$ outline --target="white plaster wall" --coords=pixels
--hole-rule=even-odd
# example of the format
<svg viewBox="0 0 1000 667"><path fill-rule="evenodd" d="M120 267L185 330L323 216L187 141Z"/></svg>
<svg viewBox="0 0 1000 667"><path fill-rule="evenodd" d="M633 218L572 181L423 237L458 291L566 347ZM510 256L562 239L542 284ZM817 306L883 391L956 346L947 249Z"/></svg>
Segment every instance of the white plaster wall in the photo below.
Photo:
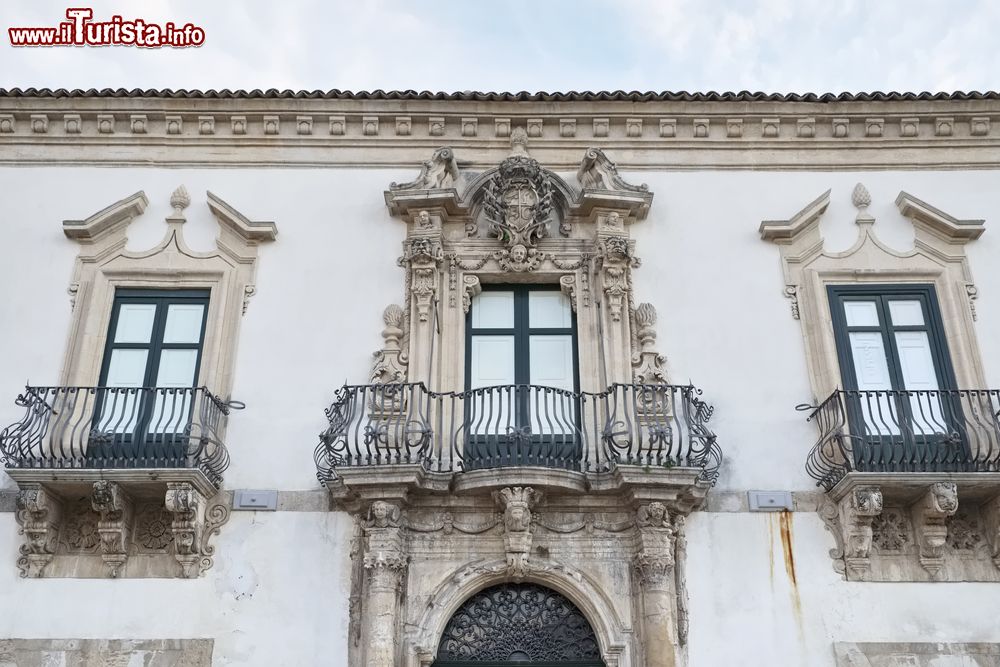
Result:
<svg viewBox="0 0 1000 667"><path fill-rule="evenodd" d="M690 663L693 667L738 665L742 667L835 667L833 642L1000 642L1000 599L996 584L970 583L875 583L845 582L833 570L826 552L835 545L816 513L792 513L788 529L783 533L779 514L719 513L695 513L688 523L688 585L690 600ZM791 558L787 557L785 544L790 545Z"/></svg>
<svg viewBox="0 0 1000 667"><path fill-rule="evenodd" d="M266 666L342 665L346 654L349 583L349 545L352 525L346 514L294 512L268 513L236 513L215 540L217 547L215 565L197 580L166 579L124 580L20 579L13 565L20 540L13 513L0 513L0 610L0 638L214 638L214 665L218 667L243 665Z"/></svg>
<svg viewBox="0 0 1000 667"><path fill-rule="evenodd" d="M54 384L59 378L70 315L67 287L77 246L62 236L62 219L82 219L141 188L151 205L130 231L130 248L143 249L160 240L172 190L183 182L193 196L185 232L194 249L210 249L215 232L203 193L209 189L252 219L277 221L279 238L261 248L256 294L242 323L233 396L249 406L231 417L227 440L233 459L226 488L317 489L311 453L337 385L366 380L372 352L380 346L381 312L388 302L402 303L403 273L396 265L404 227L386 213L381 193L389 182L412 178L412 171L312 169L122 169L37 167L0 169L4 231L0 265L0 425L21 417L12 401L25 381ZM694 381L717 408L713 423L726 457L719 490L814 489L802 463L817 434L793 406L812 401L799 322L792 319L783 289L778 249L756 234L761 219L786 219L829 187L833 199L820 227L833 251L850 247L856 230L849 193L859 179L871 190L877 234L899 250L912 245L912 230L892 203L901 188L959 218L986 218L987 233L967 248L979 291L977 331L988 379L1000 386L1000 203L994 172L727 172L627 173L627 180L647 182L656 196L649 219L632 227L644 265L636 273L637 299L654 302L660 314L659 344L676 382ZM216 637L216 665L343 665L346 660L348 522L344 514L236 514L217 539L217 563L202 580L91 581L18 579L14 565L19 538L11 513L0 513L0 608L24 611L0 614L0 637ZM834 543L815 514L795 513L791 538L798 586L789 585L776 516L700 512L690 522L691 665L833 665L832 641L1000 641L1000 597L994 584L867 584L843 582L832 570L827 553Z"/></svg>

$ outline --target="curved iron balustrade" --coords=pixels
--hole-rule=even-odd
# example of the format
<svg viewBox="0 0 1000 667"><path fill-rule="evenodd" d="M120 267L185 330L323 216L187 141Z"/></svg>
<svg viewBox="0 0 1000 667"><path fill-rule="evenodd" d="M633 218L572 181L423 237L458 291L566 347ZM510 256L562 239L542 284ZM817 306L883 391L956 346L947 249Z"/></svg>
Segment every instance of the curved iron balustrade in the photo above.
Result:
<svg viewBox="0 0 1000 667"><path fill-rule="evenodd" d="M849 472L1000 472L1000 390L901 390L849 391L837 390L819 406L802 405L797 409L810 411L808 421L816 421L821 436L807 457L806 470L820 485L829 490Z"/></svg>
<svg viewBox="0 0 1000 667"><path fill-rule="evenodd" d="M198 468L218 487L229 464L229 453L220 438L230 409L242 409L242 403L222 401L205 388L32 387L28 386L15 402L26 410L23 419L0 431L0 456L8 468L88 469Z"/></svg>
<svg viewBox="0 0 1000 667"><path fill-rule="evenodd" d="M721 464L721 450L707 424L714 410L700 399L701 391L693 386L616 384L602 392L575 392L535 385L500 385L459 392L431 392L421 383L346 385L337 391L335 401L325 412L330 425L322 434L314 455L320 481L324 484L336 478L336 468L417 463L432 471L456 471L515 466L541 466L588 472L609 471L619 464L700 468L704 480L714 484Z"/></svg>

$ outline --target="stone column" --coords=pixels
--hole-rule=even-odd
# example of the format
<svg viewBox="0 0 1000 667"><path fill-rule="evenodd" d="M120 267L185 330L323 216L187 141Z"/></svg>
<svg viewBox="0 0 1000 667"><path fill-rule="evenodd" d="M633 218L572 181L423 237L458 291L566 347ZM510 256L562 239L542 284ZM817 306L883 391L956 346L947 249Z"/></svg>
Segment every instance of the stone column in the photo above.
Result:
<svg viewBox="0 0 1000 667"><path fill-rule="evenodd" d="M640 547L635 562L642 588L642 603L643 639L646 667L675 667L678 663L676 651L678 646L674 583L674 535L666 508L662 503L654 502L640 507L637 514L637 526L639 531Z"/></svg>
<svg viewBox="0 0 1000 667"><path fill-rule="evenodd" d="M370 507L369 516L364 526L367 547L364 557L364 567L367 573L367 594L365 600L365 620L363 624L362 643L365 653L364 666L369 667L396 667L398 663L398 651L397 630L400 594L407 562L401 524L401 513L398 506L382 501L377 501Z"/></svg>

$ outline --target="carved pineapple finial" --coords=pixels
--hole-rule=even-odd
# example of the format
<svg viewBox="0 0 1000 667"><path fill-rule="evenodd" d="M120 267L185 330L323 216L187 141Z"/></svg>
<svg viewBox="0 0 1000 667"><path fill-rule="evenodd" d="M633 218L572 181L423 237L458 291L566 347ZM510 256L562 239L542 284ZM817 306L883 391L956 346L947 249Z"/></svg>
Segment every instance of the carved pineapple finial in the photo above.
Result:
<svg viewBox="0 0 1000 667"><path fill-rule="evenodd" d="M654 306L650 303L640 303L636 309L636 320L640 328L651 327L656 324L657 314Z"/></svg>
<svg viewBox="0 0 1000 667"><path fill-rule="evenodd" d="M386 307L383 313L383 320L386 326L389 327L400 328L404 313L403 309L398 304L391 304Z"/></svg>
<svg viewBox="0 0 1000 667"><path fill-rule="evenodd" d="M189 206L191 201L190 196L184 185L181 185L173 192L170 198L170 204L174 209L176 215L181 215L183 210Z"/></svg>
<svg viewBox="0 0 1000 667"><path fill-rule="evenodd" d="M854 188L852 194L852 203L859 211L856 217L856 222L860 223L864 222L866 223L873 222L874 218L868 213L867 209L871 202L871 195L865 186L859 182Z"/></svg>

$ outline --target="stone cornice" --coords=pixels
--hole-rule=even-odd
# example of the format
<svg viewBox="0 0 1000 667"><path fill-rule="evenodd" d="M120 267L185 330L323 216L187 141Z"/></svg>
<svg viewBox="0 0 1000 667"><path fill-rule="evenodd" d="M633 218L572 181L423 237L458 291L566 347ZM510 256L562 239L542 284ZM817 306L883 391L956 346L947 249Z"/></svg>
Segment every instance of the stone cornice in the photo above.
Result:
<svg viewBox="0 0 1000 667"><path fill-rule="evenodd" d="M485 95L464 97L347 96L333 97L199 94L190 97L122 94L28 95L0 90L0 164L42 164L336 166L410 167L426 158L427 150L450 145L463 165L480 169L494 164L508 153L511 128L526 128L533 156L551 168L566 171L577 168L580 151L592 146L608 151L622 169L951 169L1000 167L1000 100L993 95L906 97L793 100L783 96L657 98L559 96L510 102Z"/></svg>

